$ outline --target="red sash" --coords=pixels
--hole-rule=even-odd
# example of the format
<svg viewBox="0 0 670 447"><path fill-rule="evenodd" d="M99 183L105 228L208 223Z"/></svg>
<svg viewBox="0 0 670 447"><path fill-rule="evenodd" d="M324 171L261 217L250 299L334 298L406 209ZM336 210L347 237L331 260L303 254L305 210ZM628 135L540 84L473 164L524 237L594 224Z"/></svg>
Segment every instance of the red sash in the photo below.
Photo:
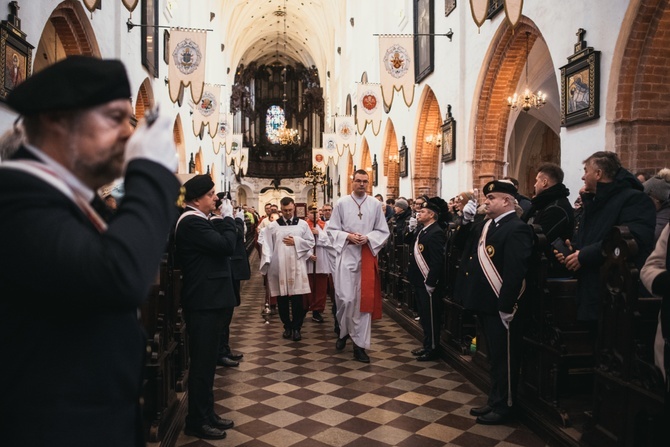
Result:
<svg viewBox="0 0 670 447"><path fill-rule="evenodd" d="M372 313L372 320L382 319L382 308L381 287L377 259L372 253L368 245L364 244L361 249L361 293L360 312Z"/></svg>

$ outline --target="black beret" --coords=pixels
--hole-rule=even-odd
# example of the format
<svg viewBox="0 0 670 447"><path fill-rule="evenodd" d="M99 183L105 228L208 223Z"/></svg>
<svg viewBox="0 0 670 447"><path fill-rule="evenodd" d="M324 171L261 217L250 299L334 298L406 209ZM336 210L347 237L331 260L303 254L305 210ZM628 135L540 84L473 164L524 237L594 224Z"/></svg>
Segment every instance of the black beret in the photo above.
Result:
<svg viewBox="0 0 670 447"><path fill-rule="evenodd" d="M504 193L512 196L516 196L517 190L514 184L506 181L502 181L494 180L486 184L483 189L484 195L488 195L490 193Z"/></svg>
<svg viewBox="0 0 670 447"><path fill-rule="evenodd" d="M127 99L131 97L130 85L124 65L118 60L106 60L85 56L70 56L48 67L29 77L15 88L7 97L7 104L18 113L24 115L30 115L46 111L67 110L88 108L119 99Z"/></svg>
<svg viewBox="0 0 670 447"><path fill-rule="evenodd" d="M445 219L448 214L448 206L446 202L442 198L438 197L433 197L428 199L422 204L422 208L428 209L432 211L436 214L436 220L440 220Z"/></svg>
<svg viewBox="0 0 670 447"><path fill-rule="evenodd" d="M214 183L209 175L204 174L202 175L198 175L192 178L184 183L185 193L184 199L188 201L196 199L202 196L208 192L214 187Z"/></svg>

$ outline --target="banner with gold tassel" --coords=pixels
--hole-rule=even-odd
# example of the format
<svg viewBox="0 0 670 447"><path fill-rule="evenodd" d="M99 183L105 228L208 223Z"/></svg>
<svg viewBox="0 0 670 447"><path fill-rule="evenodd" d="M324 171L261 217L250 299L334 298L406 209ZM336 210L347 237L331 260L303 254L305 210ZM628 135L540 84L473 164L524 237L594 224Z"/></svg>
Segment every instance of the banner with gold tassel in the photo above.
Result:
<svg viewBox="0 0 670 447"><path fill-rule="evenodd" d="M180 90L190 85L191 89L191 96L194 104L199 104L204 90L206 45L206 30L188 30L172 28L169 43L169 52L170 62L168 68L168 78L170 99L173 103L178 101Z"/></svg>
<svg viewBox="0 0 670 447"><path fill-rule="evenodd" d="M414 67L414 44L412 35L388 35L379 37L381 93L385 106L390 109L394 98L395 91L403 91L403 97L408 108L412 105L414 97L415 70Z"/></svg>
<svg viewBox="0 0 670 447"><path fill-rule="evenodd" d="M325 133L325 131L322 135L323 145L323 153L326 158L332 158L336 165L339 161L340 153L338 152L337 145L337 138L336 133Z"/></svg>
<svg viewBox="0 0 670 447"><path fill-rule="evenodd" d="M489 6L489 0L470 0L471 11L473 19L479 30L486 20L488 14Z"/></svg>
<svg viewBox="0 0 670 447"><path fill-rule="evenodd" d="M125 6L128 11L132 13L135 9L137 6L139 2L139 0L122 0L123 5Z"/></svg>
<svg viewBox="0 0 670 447"><path fill-rule="evenodd" d="M335 117L335 124L337 147L338 154L341 156L348 147L351 154L354 154L356 149L356 134L354 121L354 117L350 116Z"/></svg>
<svg viewBox="0 0 670 447"><path fill-rule="evenodd" d="M371 125L373 134L376 136L380 133L382 118L382 101L381 88L380 84L359 83L357 89L357 101L358 105L357 122L357 128L359 135L365 131L368 121Z"/></svg>
<svg viewBox="0 0 670 447"><path fill-rule="evenodd" d="M193 131L196 137L200 135L205 125L209 126L209 133L212 138L216 137L218 120L220 109L220 102L221 90L220 86L210 84L206 84L200 102L194 106L194 113L192 117L193 123Z"/></svg>

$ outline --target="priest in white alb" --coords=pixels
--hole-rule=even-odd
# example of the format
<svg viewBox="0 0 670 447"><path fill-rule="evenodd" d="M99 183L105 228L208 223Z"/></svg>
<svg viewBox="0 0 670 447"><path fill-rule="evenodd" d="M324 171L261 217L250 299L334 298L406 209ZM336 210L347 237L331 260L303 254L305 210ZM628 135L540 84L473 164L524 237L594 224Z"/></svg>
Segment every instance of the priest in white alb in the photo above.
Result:
<svg viewBox="0 0 670 447"><path fill-rule="evenodd" d="M315 243L311 230L305 221L295 216L295 204L293 198L285 197L280 201L282 217L269 224L263 231L262 248L261 273L266 274L267 280L271 295L277 298L277 304L280 317L284 327L283 337L295 341L301 340L301 329L305 314L303 300L303 295L310 293L310 289L306 266L306 260L311 254Z"/></svg>
<svg viewBox="0 0 670 447"><path fill-rule="evenodd" d="M336 345L337 350L344 349L347 339L351 338L354 344L354 359L366 363L370 361L365 349L369 349L370 345L372 320L381 318L382 306L380 281L376 256L386 242L390 231L378 201L365 193L370 179L365 170L358 170L354 173L353 184L353 194L340 199L336 205L326 228L331 242L331 264L340 333Z"/></svg>

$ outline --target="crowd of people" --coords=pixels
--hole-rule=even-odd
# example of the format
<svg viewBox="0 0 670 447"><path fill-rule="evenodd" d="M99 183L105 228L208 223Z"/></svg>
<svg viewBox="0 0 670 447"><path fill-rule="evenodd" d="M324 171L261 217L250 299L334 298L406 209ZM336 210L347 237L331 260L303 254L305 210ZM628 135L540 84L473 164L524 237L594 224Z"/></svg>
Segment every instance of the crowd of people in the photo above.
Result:
<svg viewBox="0 0 670 447"><path fill-rule="evenodd" d="M131 125L130 86L122 63L80 56L63 59L26 80L9 94L6 104L21 115L20 148L0 166L0 187L14 193L1 195L0 243L5 253L0 259L0 350L13 366L0 369L0 381L8 383L0 410L0 431L8 444L70 446L94 443L129 446L144 445L140 399L146 340L136 310L144 302L169 238L174 262L182 273L181 305L187 329L190 361L185 433L205 439L223 439L235 423L215 413L212 389L216 365L235 367L244 356L230 347L230 326L235 308L241 303L240 283L252 275L246 251L248 237L255 237L269 305L276 304L287 343L301 341L301 328L309 311L315 323L323 323L328 294L331 298L336 350L343 351L350 339L355 361L370 363L372 321L381 317L382 301L377 256L391 236L394 244L407 244L409 255L408 279L414 289L423 337L421 346L411 352L421 362L439 358L440 310L444 288L445 228L456 227L454 245L463 252L453 297L478 316L489 350L491 388L487 404L470 412L479 424L506 424L513 415L527 292L525 282L534 242L530 224L539 225L551 244L546 252L551 277L577 277L577 318L591 327L594 338L599 314L599 271L604 261L602 243L612 226L626 225L639 247L634 262L640 270L645 291L663 298L656 344L656 361L665 378L670 370L670 306L668 265L670 170L664 169L642 181L623 167L616 153L599 150L584 160L584 185L573 208L560 166L549 163L538 166L532 199L519 194L517 182L509 177L490 181L482 189L463 192L446 201L438 197L376 199L368 195L370 177L364 169L353 173L351 194L297 218L295 201L287 195L277 205L267 204L262 217L251 207L234 207L229 197L216 191L210 175L196 175L181 187L175 175L177 159L169 118L142 120L133 132ZM110 211L95 191L123 175L125 195Z"/></svg>

